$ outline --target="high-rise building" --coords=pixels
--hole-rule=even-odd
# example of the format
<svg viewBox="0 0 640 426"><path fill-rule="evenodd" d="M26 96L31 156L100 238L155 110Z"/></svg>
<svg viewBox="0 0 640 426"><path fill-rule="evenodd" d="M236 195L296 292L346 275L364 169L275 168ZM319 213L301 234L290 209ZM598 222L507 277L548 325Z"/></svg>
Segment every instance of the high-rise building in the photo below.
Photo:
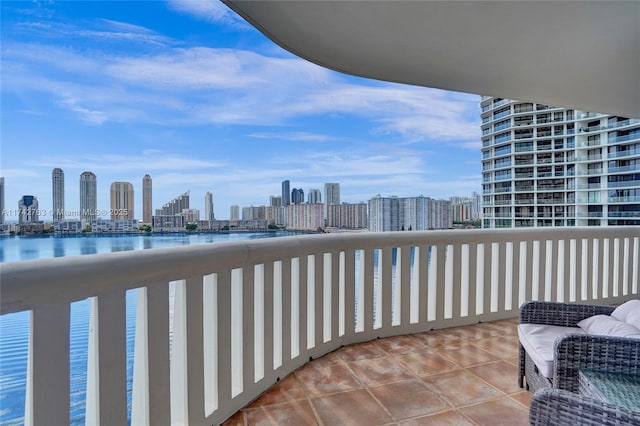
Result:
<svg viewBox="0 0 640 426"><path fill-rule="evenodd" d="M303 203L299 204L292 204L287 207L287 229L310 230L316 230L324 226L322 204L306 204Z"/></svg>
<svg viewBox="0 0 640 426"><path fill-rule="evenodd" d="M4 177L0 177L0 225L3 225L5 222L6 209L5 206L5 179Z"/></svg>
<svg viewBox="0 0 640 426"><path fill-rule="evenodd" d="M153 211L152 206L152 179L148 173L142 178L143 198L143 222L148 224L152 224L152 215Z"/></svg>
<svg viewBox="0 0 640 426"><path fill-rule="evenodd" d="M161 209L156 209L153 219L153 228L160 228L169 227L167 228L184 227L186 224L185 219L185 215L182 214L184 210L190 210L190 191L188 191L164 204Z"/></svg>
<svg viewBox="0 0 640 426"><path fill-rule="evenodd" d="M307 196L307 202L311 204L323 203L322 202L322 198L321 191L318 189L310 189Z"/></svg>
<svg viewBox="0 0 640 426"><path fill-rule="evenodd" d="M324 216L326 221L328 217L328 206L334 204L340 204L340 183L324 183Z"/></svg>
<svg viewBox="0 0 640 426"><path fill-rule="evenodd" d="M213 197L212 193L208 192L206 192L205 197L205 216L204 220L213 221L215 220L214 212Z"/></svg>
<svg viewBox="0 0 640 426"><path fill-rule="evenodd" d="M368 207L367 203L362 202L357 204L343 203L338 205L334 204L328 206L328 213L327 226L336 228L357 229L368 228Z"/></svg>
<svg viewBox="0 0 640 426"><path fill-rule="evenodd" d="M369 230L373 232L411 230L447 229L452 227L453 221L451 202L447 200L435 200L425 196L403 198L393 197L382 197L378 195L369 201Z"/></svg>
<svg viewBox="0 0 640 426"><path fill-rule="evenodd" d="M291 192L291 203L289 204L300 204L304 203L304 191L300 188L301 189L295 188L293 188Z"/></svg>
<svg viewBox="0 0 640 426"><path fill-rule="evenodd" d="M236 221L240 220L240 207L237 205L231 205L230 208L230 220L232 221Z"/></svg>
<svg viewBox="0 0 640 426"><path fill-rule="evenodd" d="M288 206L291 202L290 195L290 182L289 180L285 180L283 181L282 182L282 206L284 207Z"/></svg>
<svg viewBox="0 0 640 426"><path fill-rule="evenodd" d="M80 212L81 220L84 224L97 218L97 179L95 174L89 171L84 171L80 177Z"/></svg>
<svg viewBox="0 0 640 426"><path fill-rule="evenodd" d="M19 219L19 224L37 223L39 210L37 197L30 195L25 195L20 198L18 203Z"/></svg>
<svg viewBox="0 0 640 426"><path fill-rule="evenodd" d="M62 169L58 168L54 168L52 172L52 216L53 222L59 222L63 220L65 215L64 212L65 207L64 192L64 173Z"/></svg>
<svg viewBox="0 0 640 426"><path fill-rule="evenodd" d="M273 207L282 207L282 197L280 196L272 196L274 195L270 196L270 206Z"/></svg>
<svg viewBox="0 0 640 426"><path fill-rule="evenodd" d="M133 185L129 182L112 182L110 189L110 200L111 220L134 219L134 192Z"/></svg>
<svg viewBox="0 0 640 426"><path fill-rule="evenodd" d="M640 225L640 119L595 113L494 97L482 97L482 142L483 228L572 226Z"/></svg>

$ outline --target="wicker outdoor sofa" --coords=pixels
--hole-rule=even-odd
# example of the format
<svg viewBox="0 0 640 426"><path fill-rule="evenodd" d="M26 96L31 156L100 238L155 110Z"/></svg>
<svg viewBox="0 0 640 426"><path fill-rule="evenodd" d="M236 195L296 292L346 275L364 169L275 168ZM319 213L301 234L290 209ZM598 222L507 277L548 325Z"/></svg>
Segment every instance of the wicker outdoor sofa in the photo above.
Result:
<svg viewBox="0 0 640 426"><path fill-rule="evenodd" d="M627 302L619 307L549 302L527 302L520 307L519 342L519 385L534 392L530 407L530 424L538 425L640 425L640 387L634 386L630 394L628 388L616 390L633 401L630 408L602 401L599 395L590 392L585 382L585 374L592 372L606 376L608 385L612 383L609 379L611 374L631 377L636 385L640 376L640 338L638 334L640 317L640 300Z"/></svg>
<svg viewBox="0 0 640 426"><path fill-rule="evenodd" d="M597 315L611 315L616 307L609 306L560 303L556 302L540 302L534 301L523 304L520 309L520 320L519 335L523 324L547 325L561 327L571 327L558 336L553 344L553 356L552 369L545 371L533 361L532 355L525 350L520 337L519 354L519 374L518 383L522 388L526 377L526 388L532 391L550 387L578 392L578 372L580 368L585 368L631 374L640 374L640 339L589 334L584 333L578 326L578 322Z"/></svg>
<svg viewBox="0 0 640 426"><path fill-rule="evenodd" d="M602 402L567 391L558 389L541 389L534 394L531 400L529 417L530 425L535 426L572 426L576 425L585 426L640 426L640 412L629 410L623 407Z"/></svg>

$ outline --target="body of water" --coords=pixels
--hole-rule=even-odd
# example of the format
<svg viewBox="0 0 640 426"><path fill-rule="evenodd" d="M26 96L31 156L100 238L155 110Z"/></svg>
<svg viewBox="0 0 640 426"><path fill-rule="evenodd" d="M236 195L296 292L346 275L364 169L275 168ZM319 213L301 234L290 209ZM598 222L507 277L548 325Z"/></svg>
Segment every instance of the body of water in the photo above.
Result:
<svg viewBox="0 0 640 426"><path fill-rule="evenodd" d="M296 233L283 232L255 232L208 234L117 235L48 236L40 237L12 237L0 238L0 263L37 259L158 248L286 236ZM0 425L19 425L24 423L24 411L29 325L29 311L0 316ZM70 310L70 418L72 424L84 424L88 338L89 332L89 300L72 303ZM133 374L133 349L137 290L127 291L126 302L126 324L128 401L131 402L131 385Z"/></svg>

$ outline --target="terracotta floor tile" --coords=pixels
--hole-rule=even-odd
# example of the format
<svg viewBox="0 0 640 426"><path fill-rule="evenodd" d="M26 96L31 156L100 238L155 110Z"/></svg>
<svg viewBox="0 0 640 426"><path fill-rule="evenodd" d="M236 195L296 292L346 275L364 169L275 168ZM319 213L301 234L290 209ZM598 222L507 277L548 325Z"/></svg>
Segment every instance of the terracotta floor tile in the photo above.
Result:
<svg viewBox="0 0 640 426"><path fill-rule="evenodd" d="M413 338L409 336L397 336L374 341L376 345L389 354L400 354L414 352L426 349L428 347L418 339Z"/></svg>
<svg viewBox="0 0 640 426"><path fill-rule="evenodd" d="M460 327L458 332L457 330L457 336L462 340L472 340L474 341L487 338L494 337L498 335L498 331L475 325L470 325L472 326Z"/></svg>
<svg viewBox="0 0 640 426"><path fill-rule="evenodd" d="M222 422L222 426L245 426L245 415L243 411L242 410L237 412L231 417L223 423Z"/></svg>
<svg viewBox="0 0 640 426"><path fill-rule="evenodd" d="M518 367L510 363L503 361L498 361L490 363L468 368L469 371L477 375L500 390L508 394L516 393L523 390L517 385Z"/></svg>
<svg viewBox="0 0 640 426"><path fill-rule="evenodd" d="M526 424L531 393L517 387L518 356L517 330L518 318L394 337L348 346L314 360L280 381L258 399L225 422L225 426L306 424L345 425L401 424L406 425L463 425Z"/></svg>
<svg viewBox="0 0 640 426"><path fill-rule="evenodd" d="M452 372L424 377L422 380L438 392L451 403L456 406L461 406L480 402L495 398L505 395L475 375L465 370L458 370Z"/></svg>
<svg viewBox="0 0 640 426"><path fill-rule="evenodd" d="M283 404L262 407L254 410L246 410L247 420L247 426L280 426L289 425L293 426L310 425L316 425L317 421L308 400L301 400L299 401L294 401Z"/></svg>
<svg viewBox="0 0 640 426"><path fill-rule="evenodd" d="M450 410L445 412L427 416L421 417L400 422L400 425L405 426L476 426L456 410Z"/></svg>
<svg viewBox="0 0 640 426"><path fill-rule="evenodd" d="M295 373L288 376L273 386L266 392L251 404L248 408L254 408L260 406L276 404L294 400L305 399L306 397L303 386L298 379Z"/></svg>
<svg viewBox="0 0 640 426"><path fill-rule="evenodd" d="M469 367L475 365L494 361L499 359L498 357L468 342L464 342L453 346L448 346L445 348L438 348L436 351L444 357L463 367Z"/></svg>
<svg viewBox="0 0 640 426"><path fill-rule="evenodd" d="M518 355L518 350L519 346L518 341L511 336L498 336L494 337L481 339L474 341L474 345L478 346L500 358L510 358Z"/></svg>
<svg viewBox="0 0 640 426"><path fill-rule="evenodd" d="M312 361L315 366L328 366L338 364L344 364L344 361L338 356L336 352L331 352L319 358L315 359Z"/></svg>
<svg viewBox="0 0 640 426"><path fill-rule="evenodd" d="M392 358L388 357L378 358L368 359L352 362L347 364L349 368L353 371L359 382L366 386L377 385L411 379L412 375L397 362Z"/></svg>
<svg viewBox="0 0 640 426"><path fill-rule="evenodd" d="M385 356L385 352L373 342L366 342L363 343L346 346L337 350L336 355L346 362L350 362L365 359L375 358Z"/></svg>
<svg viewBox="0 0 640 426"><path fill-rule="evenodd" d="M327 366L316 367L311 363L298 370L295 374L310 395L319 395L349 390L362 387L345 364L338 364Z"/></svg>
<svg viewBox="0 0 640 426"><path fill-rule="evenodd" d="M478 424L482 425L503 426L524 426L529 425L529 421L528 410L524 408L518 403L507 397L503 397L499 399L472 406L461 408L460 412L471 419Z"/></svg>
<svg viewBox="0 0 640 426"><path fill-rule="evenodd" d="M405 368L416 376L420 376L443 373L443 372L452 371L461 368L456 364L448 360L433 350L428 349L426 350L394 357L396 360L402 364Z"/></svg>
<svg viewBox="0 0 640 426"><path fill-rule="evenodd" d="M343 426L354 425L358 426L363 425L381 425L390 423L392 420L386 412L366 390L362 389L317 397L312 398L312 402L320 419L324 425L332 425Z"/></svg>
<svg viewBox="0 0 640 426"><path fill-rule="evenodd" d="M437 412L448 409L451 406L448 404L434 392L425 386L423 382L416 379L379 386L369 387L371 392L392 416L396 420L405 419Z"/></svg>
<svg viewBox="0 0 640 426"><path fill-rule="evenodd" d="M522 391L511 395L510 396L511 398L522 404L529 409L532 396L532 392L521 390Z"/></svg>
<svg viewBox="0 0 640 426"><path fill-rule="evenodd" d="M414 337L420 340L424 344L432 348L436 348L460 343L461 339L460 337L446 332L446 330L434 330L429 332L419 333L415 334Z"/></svg>

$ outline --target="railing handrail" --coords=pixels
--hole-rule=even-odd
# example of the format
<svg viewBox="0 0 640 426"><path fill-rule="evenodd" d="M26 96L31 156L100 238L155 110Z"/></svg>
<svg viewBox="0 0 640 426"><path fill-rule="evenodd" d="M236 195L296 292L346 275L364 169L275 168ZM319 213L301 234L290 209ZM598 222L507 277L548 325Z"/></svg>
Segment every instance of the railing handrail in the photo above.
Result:
<svg viewBox="0 0 640 426"><path fill-rule="evenodd" d="M69 303L92 297L87 374L87 422L126 423L125 291L138 288L132 415L142 424L186 423L200 425L222 422L282 377L314 358L347 344L384 337L516 316L519 304L527 300L595 300L613 304L638 295L638 259L640 251L640 226L586 227L343 233L286 237L4 263L0 269L2 288L0 315L32 309L25 422L66 424L69 420ZM171 351L169 356L169 282L175 281Z"/></svg>

